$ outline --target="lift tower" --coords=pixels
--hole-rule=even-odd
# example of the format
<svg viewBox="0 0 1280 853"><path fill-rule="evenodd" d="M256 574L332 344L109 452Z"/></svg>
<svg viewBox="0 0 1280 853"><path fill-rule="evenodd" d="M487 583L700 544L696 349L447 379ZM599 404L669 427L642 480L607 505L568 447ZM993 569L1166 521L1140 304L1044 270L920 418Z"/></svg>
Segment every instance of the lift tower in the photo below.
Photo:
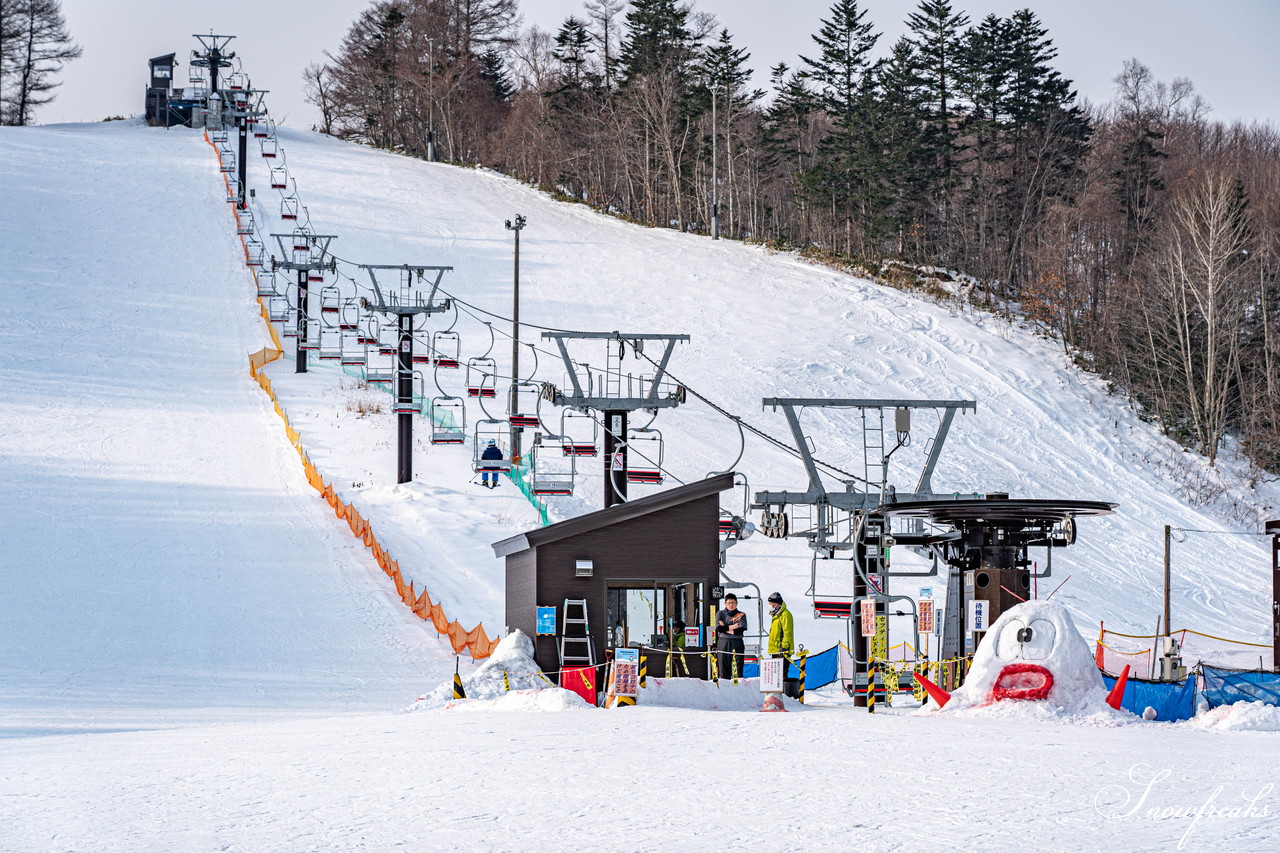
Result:
<svg viewBox="0 0 1280 853"><path fill-rule="evenodd" d="M238 136L237 168L238 174L238 199L235 206L241 210L246 209L248 196L247 183L247 143L250 123L254 120L266 115L267 111L263 103L265 94L270 90L249 89L233 90L229 106L224 115L234 120Z"/></svg>
<svg viewBox="0 0 1280 853"><path fill-rule="evenodd" d="M563 392L551 385L544 386L543 398L557 406L567 406L585 412L600 411L604 424L604 504L606 508L627 501L629 434L628 417L633 411L648 410L656 416L658 408L675 408L686 400L684 387L666 381L666 370L676 343L689 341L689 335L651 334L625 334L617 332L553 332L543 332L542 339L555 341L563 360L571 388ZM587 364L573 362L566 344L567 340L602 340L607 342L606 367L598 379ZM651 376L637 376L622 373L622 360L628 345L636 353L642 353L646 342L660 342L665 348ZM651 460L651 465L657 469L658 463Z"/></svg>
<svg viewBox="0 0 1280 853"><path fill-rule="evenodd" d="M209 110L209 102L216 96L220 97L219 90L219 69L231 66L236 53L226 51L225 47L236 36L230 35L211 35L192 34L204 48L203 52L193 50L190 61L191 66L209 68L210 80L209 93L206 102L206 110Z"/></svg>
<svg viewBox="0 0 1280 853"><path fill-rule="evenodd" d="M398 338L398 351L396 377L397 397L395 408L398 420L398 484L412 481L412 434L413 418L419 409L413 393L413 342L414 318L450 310L451 300L435 301L444 272L453 271L451 266L406 265L359 265L368 273L374 293L374 300L362 299L360 307L397 318ZM398 285L384 291L378 280L379 271L386 274L393 270L398 272Z"/></svg>
<svg viewBox="0 0 1280 853"><path fill-rule="evenodd" d="M308 315L308 291L310 274L324 270L335 271L337 261L328 253L328 247L336 235L316 235L301 229L287 234L273 233L281 252L281 260L272 255L272 268L296 270L297 276L297 338L295 368L295 373L307 373Z"/></svg>

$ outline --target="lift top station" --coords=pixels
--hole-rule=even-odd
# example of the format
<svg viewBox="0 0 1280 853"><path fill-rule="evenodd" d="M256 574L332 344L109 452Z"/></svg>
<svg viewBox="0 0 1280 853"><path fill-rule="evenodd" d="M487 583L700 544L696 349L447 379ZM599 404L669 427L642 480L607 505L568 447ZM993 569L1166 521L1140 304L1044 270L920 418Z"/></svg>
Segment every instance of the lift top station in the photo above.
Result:
<svg viewBox="0 0 1280 853"><path fill-rule="evenodd" d="M850 647L853 651L855 704L865 707L868 686L878 663L888 659L888 617L910 617L912 648L920 650L921 615L912 596L890 593L889 578L937 578L940 563L947 565L947 601L941 617L942 639L937 660L957 660L974 649L977 637L1009 607L1032 596L1032 580L1050 576L1051 560L1033 576L1030 547L1064 547L1075 542L1075 517L1111 513L1114 503L1068 500L1010 500L1006 494L936 493L932 478L956 413L977 411L975 400L766 398L763 406L784 412L810 482L803 491L757 491L751 507L763 511L761 529L765 536L805 538L813 552L809 595L813 597L815 618L847 618ZM800 415L803 409L853 409L861 420L862 458L839 468L816 457L814 447L801 426ZM890 458L912 444L912 414L922 410L936 410L939 424L923 450L913 491L901 491L890 476ZM902 544L934 558L929 571L891 571L890 548ZM819 575L819 561L841 559L846 553L851 570ZM943 673L948 689L958 685L964 671L958 665ZM821 472L841 484L840 490L828 490Z"/></svg>
<svg viewBox="0 0 1280 853"><path fill-rule="evenodd" d="M543 332L542 339L555 341L564 362L569 389L562 391L549 383L543 387L542 398L555 405L585 412L600 411L604 425L604 504L606 508L626 501L628 483L660 484L663 480L663 440L660 432L652 426L659 409L676 407L686 401L684 386L668 381L666 371L676 344L689 341L689 335L655 334L625 334L617 332L552 332ZM606 343L605 367L601 371L571 358L566 343L570 340L598 340ZM652 374L625 373L623 363L628 347L639 358L648 342L663 346L661 358L655 361L643 357ZM629 414L644 410L653 415L644 427L629 425Z"/></svg>
<svg viewBox="0 0 1280 853"><path fill-rule="evenodd" d="M395 409L398 419L398 484L412 481L412 428L414 416L420 412L420 402L414 399L413 334L425 326L426 316L449 310L452 306L451 299L437 300L440 283L445 273L453 270L452 266L404 265L359 265L370 277L374 299L360 298L360 308L396 317L398 330ZM394 287L389 283L393 274L396 279ZM380 273L387 287L379 279Z"/></svg>

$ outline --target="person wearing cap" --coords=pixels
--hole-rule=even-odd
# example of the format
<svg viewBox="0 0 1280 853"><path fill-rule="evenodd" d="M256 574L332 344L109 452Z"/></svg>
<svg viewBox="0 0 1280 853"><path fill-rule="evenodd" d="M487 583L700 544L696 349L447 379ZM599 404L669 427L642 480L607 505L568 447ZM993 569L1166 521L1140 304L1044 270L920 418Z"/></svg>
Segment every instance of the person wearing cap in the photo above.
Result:
<svg viewBox="0 0 1280 853"><path fill-rule="evenodd" d="M503 459L503 454L501 449L497 445L495 440L489 440L486 447L481 455L481 461L495 461ZM500 473L496 470L487 470L482 468L482 485L491 488L496 488L499 483L498 478Z"/></svg>
<svg viewBox="0 0 1280 853"><path fill-rule="evenodd" d="M794 648L794 624L793 617L779 592L773 592L768 597L772 619L769 632L768 651L771 656L784 658L784 673L789 673L789 664ZM784 675L784 694L797 699L800 695L799 680Z"/></svg>
<svg viewBox="0 0 1280 853"><path fill-rule="evenodd" d="M745 649L744 638L747 628L747 619L745 613L737 609L737 601L735 593L728 593L724 598L724 607L717 612L716 621L718 662L719 677L736 679L741 676Z"/></svg>

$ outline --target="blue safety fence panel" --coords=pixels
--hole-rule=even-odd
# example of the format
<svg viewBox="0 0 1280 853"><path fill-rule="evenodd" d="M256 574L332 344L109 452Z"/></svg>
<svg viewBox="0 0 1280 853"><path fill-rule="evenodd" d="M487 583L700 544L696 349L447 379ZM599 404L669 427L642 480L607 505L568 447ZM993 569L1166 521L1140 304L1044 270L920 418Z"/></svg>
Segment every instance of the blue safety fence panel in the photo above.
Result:
<svg viewBox="0 0 1280 853"><path fill-rule="evenodd" d="M839 646L837 645L823 652L809 655L807 659L805 678L805 690L814 690L836 681L838 677L838 656ZM753 661L744 663L743 678L754 678L759 676L759 663ZM799 679L799 670L794 662L789 662L786 677L790 679Z"/></svg>
<svg viewBox="0 0 1280 853"><path fill-rule="evenodd" d="M1201 670L1204 684L1203 694L1211 707L1243 701L1260 701L1267 704L1280 706L1280 674L1264 672L1220 669L1202 665Z"/></svg>
<svg viewBox="0 0 1280 853"><path fill-rule="evenodd" d="M1196 695L1195 678L1189 678L1182 682L1151 682L1130 678L1127 683L1121 703L1121 707L1140 717L1148 706L1156 709L1156 720L1168 722L1187 720L1194 716ZM1107 690L1111 690L1117 679L1103 675Z"/></svg>

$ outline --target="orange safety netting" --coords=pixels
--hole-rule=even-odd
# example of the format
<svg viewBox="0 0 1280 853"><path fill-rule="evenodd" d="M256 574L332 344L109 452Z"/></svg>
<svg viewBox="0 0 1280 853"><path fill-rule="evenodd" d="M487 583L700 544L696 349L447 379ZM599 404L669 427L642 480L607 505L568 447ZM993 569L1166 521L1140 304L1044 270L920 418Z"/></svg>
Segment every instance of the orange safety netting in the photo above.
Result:
<svg viewBox="0 0 1280 853"><path fill-rule="evenodd" d="M334 510L338 518L346 520L352 534L368 548L378 565L393 582L398 596L420 619L431 622L438 633L448 638L455 652L467 651L475 660L489 657L498 644L498 638L490 638L480 623L469 631L455 620L449 620L441 606L433 602L426 590L417 593L411 580L406 586L399 565L378 541L370 525L353 506L342 501L332 487L326 483L303 449L300 436L292 426L263 370L266 365L282 356L283 348L262 299L258 297L260 312L274 345L249 355L250 374L272 400L274 410L284 423L286 435L301 459L307 480ZM205 138L221 161L221 153L205 133ZM241 242L247 263L250 257L242 235ZM229 182L223 172L224 181L230 194ZM239 224L239 213L233 208L234 216ZM256 285L257 272L250 267Z"/></svg>

